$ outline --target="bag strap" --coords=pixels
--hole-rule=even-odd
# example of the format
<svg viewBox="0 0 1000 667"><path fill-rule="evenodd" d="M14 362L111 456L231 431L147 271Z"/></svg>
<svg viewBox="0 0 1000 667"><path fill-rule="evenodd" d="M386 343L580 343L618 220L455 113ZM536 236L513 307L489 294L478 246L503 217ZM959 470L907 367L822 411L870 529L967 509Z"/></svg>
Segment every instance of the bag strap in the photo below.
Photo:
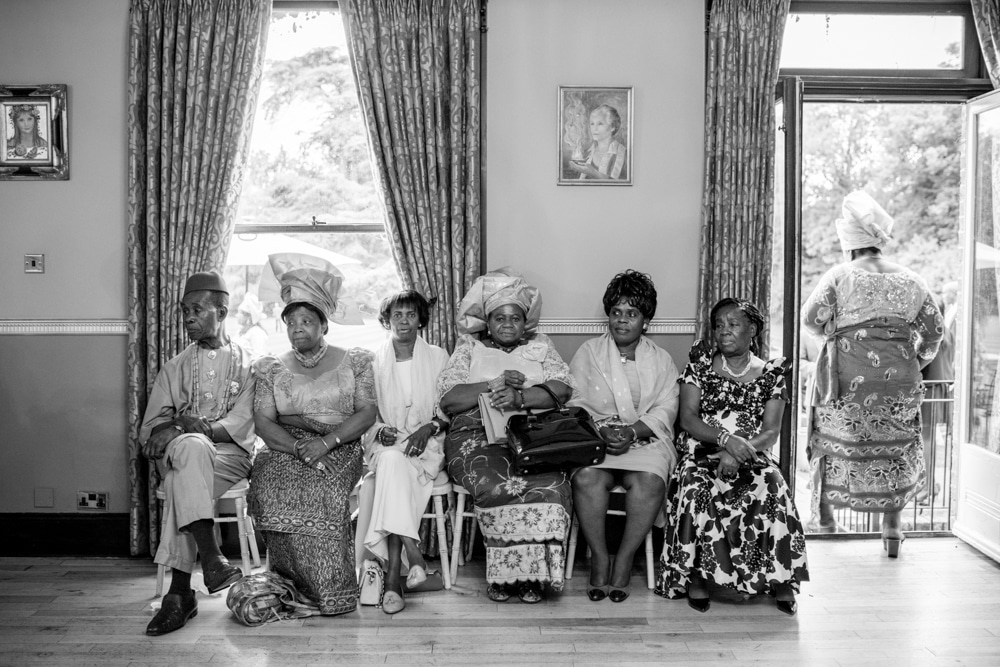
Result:
<svg viewBox="0 0 1000 667"><path fill-rule="evenodd" d="M561 410L565 408L563 404L552 390L548 386L543 383L533 386L542 389L552 398L555 404L555 410ZM526 408L529 412L531 410Z"/></svg>

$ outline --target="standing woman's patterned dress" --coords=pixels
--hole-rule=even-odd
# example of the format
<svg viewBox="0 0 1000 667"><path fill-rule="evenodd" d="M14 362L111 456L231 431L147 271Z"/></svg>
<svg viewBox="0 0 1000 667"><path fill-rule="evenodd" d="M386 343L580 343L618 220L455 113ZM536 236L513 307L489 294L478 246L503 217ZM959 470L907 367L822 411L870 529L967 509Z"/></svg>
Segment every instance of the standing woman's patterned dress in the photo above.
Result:
<svg viewBox="0 0 1000 667"><path fill-rule="evenodd" d="M362 474L362 448L358 440L338 446L321 459L325 468L320 470L289 454L265 448L257 453L251 476L249 507L257 527L264 535L271 570L293 581L301 592L317 603L322 614L332 615L350 612L356 608L358 591L355 567L354 533L351 523L348 497ZM371 352L358 348L348 350L339 366L316 379L293 373L276 357L268 356L256 361L257 382L255 408L275 405L278 415L299 415L312 427L308 430L289 425L282 425L295 439L329 433L362 406L376 402Z"/></svg>
<svg viewBox="0 0 1000 667"><path fill-rule="evenodd" d="M920 361L934 358L943 334L942 317L923 279L910 269L895 273L873 273L846 263L828 270L805 305L802 325L823 340L816 368L816 387L808 451L813 468L813 516L819 516L819 502L863 512L889 512L901 510L917 490L924 468L920 412L923 396Z"/></svg>
<svg viewBox="0 0 1000 667"><path fill-rule="evenodd" d="M809 580L802 525L786 482L767 454L759 451L755 461L743 465L732 479L719 476L715 464L699 463L705 454L720 450L716 444L705 445L682 430L676 443L682 459L675 469L667 495L668 513L664 548L655 592L672 599L685 596L692 571L702 576L705 580L747 594L767 593L776 584L789 583L797 594L800 582ZM695 385L701 390L699 416L709 426L752 437L761 431L766 403L773 399L787 400L783 359L769 361L758 378L743 383L719 375L712 367L712 355L706 352L689 362L679 382Z"/></svg>

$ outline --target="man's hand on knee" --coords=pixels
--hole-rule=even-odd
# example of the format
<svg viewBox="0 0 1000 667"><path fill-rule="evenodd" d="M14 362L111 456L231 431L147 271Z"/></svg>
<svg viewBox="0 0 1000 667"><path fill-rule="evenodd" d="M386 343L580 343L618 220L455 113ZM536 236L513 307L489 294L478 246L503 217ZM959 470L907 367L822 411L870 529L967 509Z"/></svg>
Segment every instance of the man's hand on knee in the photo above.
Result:
<svg viewBox="0 0 1000 667"><path fill-rule="evenodd" d="M147 441L142 447L143 454L150 460L157 460L163 457L166 448L169 443L184 432L181 426L171 422L156 427Z"/></svg>

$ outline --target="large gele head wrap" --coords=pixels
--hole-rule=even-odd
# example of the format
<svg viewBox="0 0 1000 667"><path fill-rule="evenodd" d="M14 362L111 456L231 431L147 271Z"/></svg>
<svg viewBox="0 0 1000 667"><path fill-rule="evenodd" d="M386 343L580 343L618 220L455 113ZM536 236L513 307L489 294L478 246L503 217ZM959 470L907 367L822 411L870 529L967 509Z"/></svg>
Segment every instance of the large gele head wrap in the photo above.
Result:
<svg viewBox="0 0 1000 667"><path fill-rule="evenodd" d="M869 247L882 248L891 240L890 234L894 220L868 193L859 190L852 192L845 197L842 206L842 217L835 222L837 233L840 240L842 251L849 260L850 250Z"/></svg>
<svg viewBox="0 0 1000 667"><path fill-rule="evenodd" d="M208 272L200 272L192 274L187 280L185 286L184 291L182 296L195 291L216 291L229 294L227 286L222 276L216 271L210 271Z"/></svg>
<svg viewBox="0 0 1000 667"><path fill-rule="evenodd" d="M327 260L317 257L300 253L279 253L270 255L268 262L280 289L280 298L284 304L299 303L307 303L316 307L327 316L328 320L340 324L364 324L354 303L339 296L344 279L343 275L337 267ZM264 280L262 279L261 299L264 299Z"/></svg>
<svg viewBox="0 0 1000 667"><path fill-rule="evenodd" d="M541 305L541 296L537 288L528 284L521 276L505 267L485 274L475 280L458 307L456 328L460 334L475 333L487 329L487 319L490 313L502 306L512 304L520 306L526 315L526 332L535 329L539 321Z"/></svg>

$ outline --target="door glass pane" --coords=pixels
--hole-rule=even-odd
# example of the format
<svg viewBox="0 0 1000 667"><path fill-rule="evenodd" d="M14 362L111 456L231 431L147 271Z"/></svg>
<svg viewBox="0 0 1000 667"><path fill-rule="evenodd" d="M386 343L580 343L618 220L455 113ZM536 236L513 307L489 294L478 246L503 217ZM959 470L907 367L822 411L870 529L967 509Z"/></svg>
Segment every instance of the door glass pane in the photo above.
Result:
<svg viewBox="0 0 1000 667"><path fill-rule="evenodd" d="M931 70L961 70L963 61L964 18L960 16L791 13L787 19L782 50L781 68L803 69L822 68L830 69Z"/></svg>
<svg viewBox="0 0 1000 667"><path fill-rule="evenodd" d="M973 224L975 241L974 256L971 369L972 373L972 420L970 432L970 442L994 452L1000 452L1000 393L996 392L997 377L1000 372L1000 313L998 293L1000 284L1000 197L994 197L994 192L1000 192L1000 109L991 109L978 116L976 180Z"/></svg>

